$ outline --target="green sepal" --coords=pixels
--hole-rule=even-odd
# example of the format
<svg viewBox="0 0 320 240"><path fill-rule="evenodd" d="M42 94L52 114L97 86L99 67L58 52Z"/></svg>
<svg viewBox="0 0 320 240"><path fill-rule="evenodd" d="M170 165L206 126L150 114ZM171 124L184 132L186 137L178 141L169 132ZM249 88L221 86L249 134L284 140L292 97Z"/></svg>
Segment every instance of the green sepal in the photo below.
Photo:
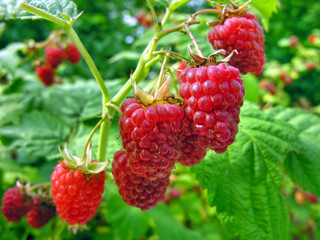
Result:
<svg viewBox="0 0 320 240"><path fill-rule="evenodd" d="M92 147L91 143L90 143L87 148L85 157L83 160L80 158L69 153L66 146L65 146L63 152L60 147L59 145L59 150L62 157L67 163L68 168L80 171L84 174L97 174L105 170L109 164L109 162L103 162L93 161L92 158Z"/></svg>

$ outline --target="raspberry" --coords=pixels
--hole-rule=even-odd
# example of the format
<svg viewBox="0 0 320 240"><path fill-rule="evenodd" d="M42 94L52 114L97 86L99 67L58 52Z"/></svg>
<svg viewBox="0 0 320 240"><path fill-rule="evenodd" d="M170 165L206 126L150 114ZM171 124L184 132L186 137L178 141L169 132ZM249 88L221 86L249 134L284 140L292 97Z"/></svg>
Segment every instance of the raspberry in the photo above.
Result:
<svg viewBox="0 0 320 240"><path fill-rule="evenodd" d="M179 79L181 71L187 67L187 64L184 62L180 62L177 69L176 74Z"/></svg>
<svg viewBox="0 0 320 240"><path fill-rule="evenodd" d="M7 190L4 195L2 201L2 206L1 210L3 214L7 221L12 222L19 222L23 216L25 216L27 213L32 207L32 201L31 197L27 195L22 193L17 187L12 187Z"/></svg>
<svg viewBox="0 0 320 240"><path fill-rule="evenodd" d="M173 169L175 160L179 157L180 142L179 135L182 130L182 120L184 117L184 113L183 108L175 104L171 104L167 101L155 102L154 105L145 106L136 99L129 99L122 104L121 109L123 113L119 120L120 129L120 133L123 142L123 146L127 152L128 166L135 174L142 176L150 180L154 180L166 177L171 170Z"/></svg>
<svg viewBox="0 0 320 240"><path fill-rule="evenodd" d="M119 188L119 192L123 199L128 205L132 206L137 207L144 211L149 209L155 207L159 202L164 200L166 190L169 184L169 177L170 173L166 176L162 178L155 180L149 180L132 172L128 166L128 162L125 151L121 150L115 153L114 158L112 165L112 173L114 177L116 183Z"/></svg>
<svg viewBox="0 0 320 240"><path fill-rule="evenodd" d="M45 58L47 63L53 68L57 68L62 62L64 57L64 53L62 48L57 46L51 45L47 45L45 49Z"/></svg>
<svg viewBox="0 0 320 240"><path fill-rule="evenodd" d="M64 160L57 165L51 177L52 192L57 210L61 219L66 220L71 225L78 223L79 224L83 224L92 219L101 201L104 190L105 173L101 172L97 174L84 174L80 171L70 169L67 165L66 161Z"/></svg>
<svg viewBox="0 0 320 240"><path fill-rule="evenodd" d="M53 84L54 83L54 79L55 71L52 67L44 65L41 65L36 68L36 72L38 76L41 81L45 86L49 86Z"/></svg>
<svg viewBox="0 0 320 240"><path fill-rule="evenodd" d="M66 60L73 64L77 64L80 60L81 59L81 55L79 51L74 43L69 43L69 45L65 48L64 53L64 57L65 55Z"/></svg>
<svg viewBox="0 0 320 240"><path fill-rule="evenodd" d="M54 205L45 201L43 201L37 197L33 197L33 206L31 210L27 213L27 221L30 226L34 228L40 228L46 225L54 216L56 212L56 209Z"/></svg>
<svg viewBox="0 0 320 240"><path fill-rule="evenodd" d="M186 117L191 121L191 133L206 138L202 139L186 139L187 144L193 141L201 141L203 146L207 145L211 149L218 153L223 153L234 140L238 129L237 125L239 122L239 114L240 108L243 104L244 89L242 80L239 76L239 71L235 68L221 63L217 66L202 67L196 68L188 67L181 72L179 92L184 104ZM200 148L196 151L202 156Z"/></svg>
<svg viewBox="0 0 320 240"><path fill-rule="evenodd" d="M207 36L214 49L225 49L229 55L235 49L239 52L233 56L229 62L229 65L233 66L239 69L242 74L250 72L256 75L260 75L262 73L265 61L264 44L264 35L263 28L260 26L259 21L251 12L247 12L244 17L235 17L227 18L222 25L214 26Z"/></svg>

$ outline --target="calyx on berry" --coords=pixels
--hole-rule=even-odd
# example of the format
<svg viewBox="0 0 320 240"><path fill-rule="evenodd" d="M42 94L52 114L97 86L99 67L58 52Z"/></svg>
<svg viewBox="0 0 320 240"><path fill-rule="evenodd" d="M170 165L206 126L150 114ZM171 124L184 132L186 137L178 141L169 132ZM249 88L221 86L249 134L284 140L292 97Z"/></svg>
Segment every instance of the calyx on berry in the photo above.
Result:
<svg viewBox="0 0 320 240"><path fill-rule="evenodd" d="M216 9L221 11L221 15L218 16L217 20L212 21L207 23L208 26L215 26L221 24L223 24L226 19L234 17L242 17L246 15L246 9L247 5L252 1L250 0L247 2L242 6L240 6L234 3L230 0L227 0L230 2L231 6L231 7L226 6L228 5L223 4L219 4L215 2L214 1L214 6Z"/></svg>
<svg viewBox="0 0 320 240"><path fill-rule="evenodd" d="M61 149L59 145L59 150L61 155L66 162L68 167L72 169L80 171L84 174L96 174L101 172L105 170L110 162L101 162L92 160L92 147L91 143L90 143L87 148L86 153L84 159L82 159L69 153L66 146L65 147L63 151Z"/></svg>
<svg viewBox="0 0 320 240"><path fill-rule="evenodd" d="M217 65L220 63L227 63L231 58L234 54L234 53L238 54L237 50L233 50L228 56L220 60L217 59L219 55L226 55L226 51L224 49L220 49L213 53L208 56L208 58L202 57L197 54L198 53L193 52L191 48L191 44L189 44L188 47L188 51L189 55L193 58L194 62L191 63L191 66L194 67L203 67L201 66L207 67L211 65Z"/></svg>

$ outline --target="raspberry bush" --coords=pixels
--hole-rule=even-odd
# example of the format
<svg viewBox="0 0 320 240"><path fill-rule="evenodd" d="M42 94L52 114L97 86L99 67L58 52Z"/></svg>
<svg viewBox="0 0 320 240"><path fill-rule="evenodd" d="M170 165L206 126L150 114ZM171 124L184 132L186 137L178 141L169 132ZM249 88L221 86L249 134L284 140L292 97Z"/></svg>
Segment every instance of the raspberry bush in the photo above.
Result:
<svg viewBox="0 0 320 240"><path fill-rule="evenodd" d="M11 239L197 239L319 239L318 202L320 183L319 111L315 105L309 108L304 101L290 105L277 91L289 89L304 71L318 75L319 57L318 31L309 32L305 43L297 36L288 36L279 42L279 46L299 55L291 64L279 68L273 57L278 48L270 36L277 28L268 19L278 10L278 1L274 0L200 2L186 0L94 2L89 5L82 0L43 1L34 0L15 3L1 2L0 6L0 41L5 43L0 51L0 116L0 162L1 202L0 231ZM19 43L10 43L8 36L18 37ZM306 109L297 109L298 104Z"/></svg>

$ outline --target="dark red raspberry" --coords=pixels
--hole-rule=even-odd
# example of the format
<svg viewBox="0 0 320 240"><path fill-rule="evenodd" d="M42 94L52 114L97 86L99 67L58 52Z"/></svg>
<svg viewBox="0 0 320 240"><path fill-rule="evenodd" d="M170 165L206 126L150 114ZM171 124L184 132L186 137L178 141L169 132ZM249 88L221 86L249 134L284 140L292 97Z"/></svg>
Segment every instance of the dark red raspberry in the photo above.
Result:
<svg viewBox="0 0 320 240"><path fill-rule="evenodd" d="M123 199L128 205L132 206L137 207L144 211L154 207L160 202L164 200L166 190L169 184L169 177L170 173L166 176L162 178L155 180L148 180L145 178L134 174L128 166L128 162L125 151L121 150L115 153L114 158L112 165L112 173L114 177L115 181L119 188L119 192Z"/></svg>
<svg viewBox="0 0 320 240"><path fill-rule="evenodd" d="M232 17L225 20L223 24L215 26L213 28L208 35L208 39L215 50L224 49L229 55L233 50L237 50L238 54L233 55L228 64L235 67L243 74L250 72L256 75L260 75L262 73L265 61L264 42L264 35L263 28L260 26L259 21L252 12L248 12L242 17Z"/></svg>
<svg viewBox="0 0 320 240"><path fill-rule="evenodd" d="M239 76L239 70L231 66L226 66L223 62L216 66L202 67L196 68L188 67L181 72L180 81L179 93L184 102L186 117L192 121L191 128L191 133L199 136L206 137L209 142L209 148L218 153L223 153L234 140L238 129L237 125L239 122L239 114L240 108L243 104L244 89L242 80Z"/></svg>
<svg viewBox="0 0 320 240"><path fill-rule="evenodd" d="M318 203L317 197L314 195L310 193L306 193L306 198L307 198L309 202L314 204Z"/></svg>
<svg viewBox="0 0 320 240"><path fill-rule="evenodd" d="M27 213L32 207L32 198L29 196L21 192L21 190L17 187L12 187L14 188L9 188L5 193L2 199L2 206L1 210L3 214L7 221L12 222L19 222L23 216L25 216Z"/></svg>
<svg viewBox="0 0 320 240"><path fill-rule="evenodd" d="M78 223L79 224L83 224L94 217L95 212L100 204L104 190L105 173L101 172L97 174L83 174L81 171L69 169L65 160L57 165L51 177L52 191L57 211L61 219L66 220L71 225Z"/></svg>
<svg viewBox="0 0 320 240"><path fill-rule="evenodd" d="M37 197L33 197L33 206L31 210L26 214L28 224L32 227L35 228L40 228L46 225L54 216L56 212L56 208L53 204L46 201L42 200Z"/></svg>
<svg viewBox="0 0 320 240"><path fill-rule="evenodd" d="M182 120L184 117L184 113L183 108L175 104L171 104L167 101L157 102L153 105L145 106L135 99L129 99L122 104L121 109L123 113L119 120L120 129L120 133L123 142L123 146L127 152L128 166L135 174L145 177L149 180L154 180L166 177L171 170L173 169L175 160L179 157L180 143L179 135L182 130Z"/></svg>
<svg viewBox="0 0 320 240"><path fill-rule="evenodd" d="M58 46L52 45L47 45L45 49L45 57L46 61L52 68L56 68L62 63L64 56L64 52L62 48Z"/></svg>
<svg viewBox="0 0 320 240"><path fill-rule="evenodd" d="M38 76L41 81L45 86L49 86L53 84L54 82L55 71L52 67L44 65L41 65L36 68L36 72Z"/></svg>
<svg viewBox="0 0 320 240"><path fill-rule="evenodd" d="M68 61L73 64L77 64L80 60L81 59L81 55L78 49L74 43L69 43L67 47L66 47L64 51L64 55L67 61Z"/></svg>

